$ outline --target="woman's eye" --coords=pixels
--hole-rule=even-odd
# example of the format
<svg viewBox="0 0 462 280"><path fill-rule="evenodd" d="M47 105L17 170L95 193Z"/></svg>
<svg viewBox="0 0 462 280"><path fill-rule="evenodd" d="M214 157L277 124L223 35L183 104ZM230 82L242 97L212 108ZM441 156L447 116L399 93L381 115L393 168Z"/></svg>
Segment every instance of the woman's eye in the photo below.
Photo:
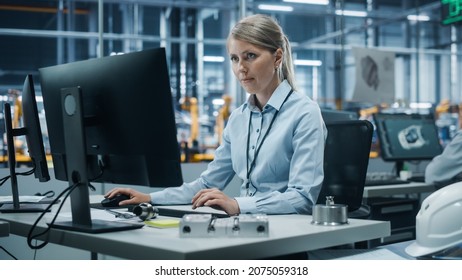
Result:
<svg viewBox="0 0 462 280"><path fill-rule="evenodd" d="M238 60L238 58L233 56L234 57L230 57L230 60L233 62L237 62Z"/></svg>
<svg viewBox="0 0 462 280"><path fill-rule="evenodd" d="M248 53L247 56L248 59L252 59L256 58L256 54L252 53Z"/></svg>

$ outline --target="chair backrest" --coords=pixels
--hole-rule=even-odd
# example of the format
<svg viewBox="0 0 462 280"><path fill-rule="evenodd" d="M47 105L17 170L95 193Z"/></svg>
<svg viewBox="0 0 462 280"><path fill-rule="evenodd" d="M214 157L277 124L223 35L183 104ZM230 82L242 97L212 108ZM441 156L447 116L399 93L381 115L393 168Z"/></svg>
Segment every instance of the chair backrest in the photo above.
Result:
<svg viewBox="0 0 462 280"><path fill-rule="evenodd" d="M326 123L328 134L326 141L324 156L324 180L317 202L319 204L325 204L326 196L333 196L335 204L343 204L348 205L348 212L355 211L361 207L366 176L369 160L373 131L373 126L369 121L363 120L351 120Z"/></svg>

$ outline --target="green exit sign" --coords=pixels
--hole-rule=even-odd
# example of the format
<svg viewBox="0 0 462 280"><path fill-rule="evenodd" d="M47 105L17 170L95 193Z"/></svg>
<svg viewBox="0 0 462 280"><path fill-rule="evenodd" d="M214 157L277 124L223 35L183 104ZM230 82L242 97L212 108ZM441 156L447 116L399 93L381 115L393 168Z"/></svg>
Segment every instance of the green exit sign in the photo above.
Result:
<svg viewBox="0 0 462 280"><path fill-rule="evenodd" d="M442 24L447 25L462 21L462 0L441 0L442 18Z"/></svg>

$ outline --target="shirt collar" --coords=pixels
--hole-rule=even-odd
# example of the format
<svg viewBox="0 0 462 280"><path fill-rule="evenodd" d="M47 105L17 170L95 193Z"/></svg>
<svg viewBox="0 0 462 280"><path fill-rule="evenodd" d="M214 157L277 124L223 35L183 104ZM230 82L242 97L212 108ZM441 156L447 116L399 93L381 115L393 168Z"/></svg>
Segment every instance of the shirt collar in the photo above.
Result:
<svg viewBox="0 0 462 280"><path fill-rule="evenodd" d="M291 87L287 81L287 80L282 81L275 90L265 106L264 110L270 106L276 109L276 110L280 110L280 109L285 98L289 93L291 91ZM249 110L253 110L256 108L254 100L254 96L252 94L248 97L247 101L243 107L243 111L247 108L251 109Z"/></svg>

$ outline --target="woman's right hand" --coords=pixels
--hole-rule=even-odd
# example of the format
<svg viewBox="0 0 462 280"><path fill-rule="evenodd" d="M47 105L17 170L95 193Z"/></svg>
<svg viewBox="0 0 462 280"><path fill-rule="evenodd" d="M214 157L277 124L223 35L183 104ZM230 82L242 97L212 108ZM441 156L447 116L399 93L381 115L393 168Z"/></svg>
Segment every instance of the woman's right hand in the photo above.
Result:
<svg viewBox="0 0 462 280"><path fill-rule="evenodd" d="M126 205L134 204L147 203L151 203L151 198L149 194L143 193L130 188L114 188L108 192L103 196L106 198L111 198L117 195L123 194L128 196L131 198L120 202L119 206Z"/></svg>

